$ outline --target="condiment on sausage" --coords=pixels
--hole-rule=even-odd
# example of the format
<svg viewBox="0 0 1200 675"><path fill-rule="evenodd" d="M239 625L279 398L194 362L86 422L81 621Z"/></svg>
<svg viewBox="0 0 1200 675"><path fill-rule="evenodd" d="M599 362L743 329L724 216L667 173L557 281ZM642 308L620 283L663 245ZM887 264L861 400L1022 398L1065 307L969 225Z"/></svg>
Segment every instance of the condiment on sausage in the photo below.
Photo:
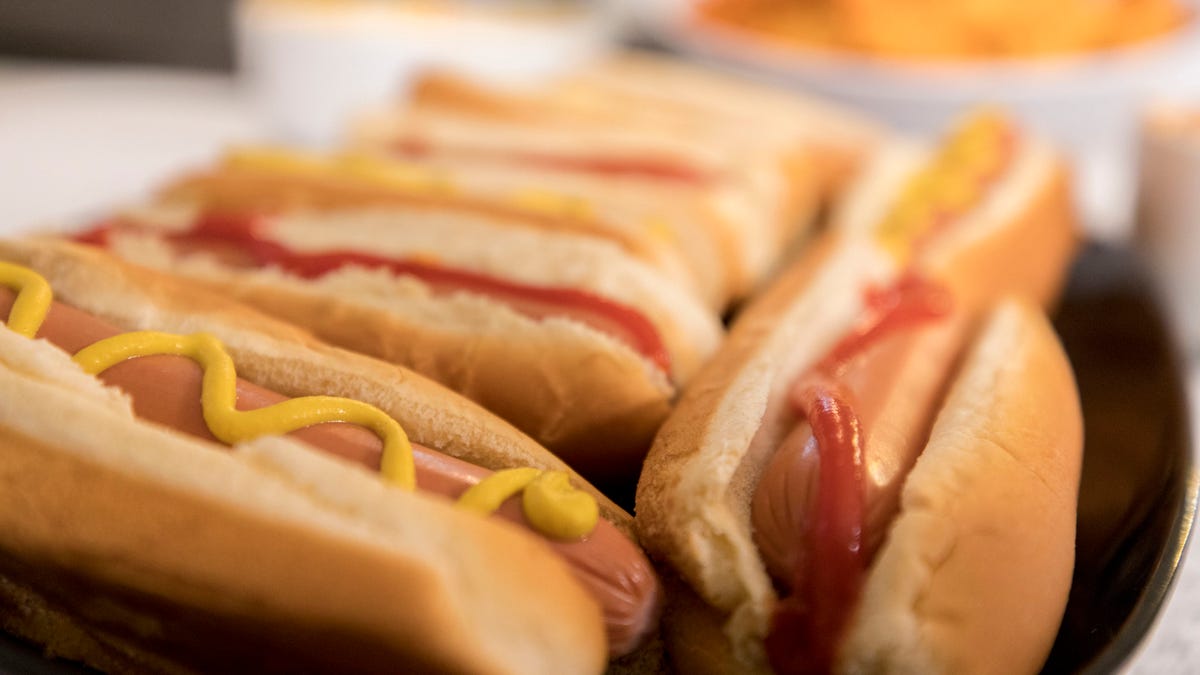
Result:
<svg viewBox="0 0 1200 675"><path fill-rule="evenodd" d="M231 362L222 376L217 369L205 371L194 359L176 354L155 353L155 340L181 342L186 337L161 334L148 342L135 338L122 340L121 330L68 304L54 301L46 281L29 269L0 262L0 314L25 335L44 338L70 353L79 352L102 380L129 393L137 416L207 440L219 440L206 418L208 409L228 405L227 417L235 410L262 413L273 407L301 402L234 377ZM595 503L588 495L571 489L554 472L538 472L526 481L525 496L494 500L498 516L534 529L550 529L574 538L550 538L546 541L571 564L576 576L604 608L611 654L617 656L636 648L654 624L661 600L657 579L642 553L608 522L595 519ZM318 448L377 469L384 463L389 416L361 402L331 397L309 397L348 404L348 408L370 408L387 422L362 409L357 413L381 431L378 435L360 425L309 420L312 424L288 434ZM410 452L401 448L401 466L406 456L417 487L456 499L472 489L476 495L495 490L494 476L502 476L412 443ZM266 417L259 428L235 432L237 440L283 431L295 422ZM210 386L203 380L228 378L216 403L200 404Z"/></svg>

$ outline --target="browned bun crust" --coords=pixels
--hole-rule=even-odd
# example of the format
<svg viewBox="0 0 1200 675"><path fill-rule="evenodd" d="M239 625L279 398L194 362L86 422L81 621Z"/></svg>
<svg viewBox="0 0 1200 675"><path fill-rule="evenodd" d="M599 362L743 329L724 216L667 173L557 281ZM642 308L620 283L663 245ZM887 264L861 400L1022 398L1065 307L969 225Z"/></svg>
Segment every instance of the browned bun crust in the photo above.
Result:
<svg viewBox="0 0 1200 675"><path fill-rule="evenodd" d="M868 574L861 600L839 650L837 673L1034 673L1040 668L1054 640L1069 591L1073 567L1075 515L1082 449L1082 419L1073 373L1052 328L1039 310L1023 301L1008 300L994 312L971 351L935 425L931 440L904 486L901 511ZM726 629L730 616L698 597L691 587L664 570L664 586L669 596L662 623L669 656L675 672L723 674L771 671L764 662L740 657ZM639 492L639 530L648 541L661 534L641 520L643 494Z"/></svg>
<svg viewBox="0 0 1200 675"><path fill-rule="evenodd" d="M158 195L167 203L196 203L210 210L257 213L296 210L333 211L358 208L395 206L485 216L496 226L573 232L585 236L601 238L612 242L633 257L644 260L675 281L690 288L694 281L675 251L646 234L640 236L590 217L557 215L520 208L494 198L462 193L454 189L416 188L410 190L394 187L382 188L358 182L353 179L339 180L327 176L281 175L266 171L227 168L186 177L164 187Z"/></svg>
<svg viewBox="0 0 1200 675"><path fill-rule="evenodd" d="M782 391L848 330L862 309L861 290L896 278L900 264L875 244L869 208L847 209L845 218L739 316L723 349L690 384L660 432L647 459L637 493L638 532L651 555L687 581L689 592L711 609L699 618L694 611L666 611L665 629L672 658L678 659L677 649L696 652L693 647L672 643L672 637L703 629L722 637L725 657L697 651L694 665L702 672L728 662L733 673L766 670L763 642L776 597L772 582L753 543L749 505L764 468L783 433ZM1056 297L1077 238L1063 169L1046 149L1030 149L982 204L964 218L964 226L930 245L916 261L917 271L947 284L968 316L989 310L997 297L1010 293L1036 303L1050 303ZM865 176L854 198L879 200L887 196L881 165ZM1069 382L1046 395L1069 408L1077 395ZM1061 420L1051 420L1062 429L1079 422L1066 410ZM1041 631L1046 619L1056 599L1041 604ZM1062 451L1077 453L1064 431ZM1050 584L1063 594L1070 580ZM1061 560L1042 560L1058 573ZM680 621L689 625L684 631L672 627Z"/></svg>
<svg viewBox="0 0 1200 675"><path fill-rule="evenodd" d="M700 495L682 494L675 489L692 462L697 461L705 438L722 435L722 431L714 425L725 404L726 392L761 353L764 342L777 328L781 314L812 286L815 277L825 269L845 238L837 231L829 231L816 240L793 265L770 286L736 322L720 352L697 377L694 385L686 388L675 409L659 432L653 449L646 459L637 489L637 528L640 539L648 550L670 554L688 548L690 512L679 500L701 499ZM734 480L729 500L748 504L755 488L755 481ZM693 557L670 556L671 563L687 577L699 574Z"/></svg>
<svg viewBox="0 0 1200 675"><path fill-rule="evenodd" d="M1078 246L1080 231L1070 192L1070 178L1066 165L1056 159L1049 178L1038 186L1037 193L1023 203L1023 208L1002 227L968 247L960 247L930 261L936 273L953 291L957 301L968 307L980 307L991 304L1000 292L1018 294L1046 307L1052 306L1061 290L1069 263Z"/></svg>
<svg viewBox="0 0 1200 675"><path fill-rule="evenodd" d="M218 490L200 492L169 484L135 468L126 470L90 447L64 447L62 439L51 442L0 428L0 481L4 486L0 570L19 588L26 588L26 613L41 611L41 620L8 619L8 627L69 657L86 657L94 653L80 636L134 660L139 669L158 659L203 671L250 667L277 670L302 665L319 670L392 672L396 663L412 664L416 672L524 672L541 658L562 659L595 672L604 661L604 638L590 634L599 611L541 542L431 500L424 509L406 508L404 514L452 528L461 555L485 555L489 566L499 566L500 550L517 558L523 581L498 568L483 574L472 565L438 565L418 548L435 546L426 534L390 532L330 511L344 532L321 520L310 526L294 503L281 505L285 518L259 503L230 500ZM522 584L538 589L543 602L563 603L562 623L581 627L545 641L547 654L498 653L479 639L502 614L484 597L464 599L454 586L471 583ZM220 473L199 467L204 480L242 489L253 487L233 457L201 447L191 450L230 460ZM169 451L178 471L196 470L183 453ZM81 631L73 639L42 631L62 628L61 620ZM402 500L380 500L370 508L398 508ZM321 505L314 500L308 515L321 516ZM371 536L349 536L365 525ZM108 430L94 429L103 443ZM137 451L162 450L162 444Z"/></svg>
<svg viewBox="0 0 1200 675"><path fill-rule="evenodd" d="M576 322L554 318L535 320L519 315L501 303L475 296L432 297L420 283L362 270L345 271L333 287L267 271L262 273L201 264L193 269L184 261L117 245L116 253L159 270L181 272L195 285L248 304L306 330L331 344L411 369L482 405L550 449L592 480L608 485L634 481L648 446L669 411L676 388L663 372L626 344ZM680 369L687 355L675 353ZM714 317L705 316L719 335Z"/></svg>
<svg viewBox="0 0 1200 675"><path fill-rule="evenodd" d="M627 533L632 531L631 517L544 448L507 423L468 400L408 369L323 344L304 331L199 288L194 283L123 262L97 249L52 239L31 239L20 241L0 241L0 258L33 267L50 280L58 298L130 330L151 329L187 333L206 330L221 339L238 364L239 375L289 396L324 394L353 398L375 405L399 421L413 441L491 470L524 466L569 471L573 482L597 497L603 516Z"/></svg>
<svg viewBox="0 0 1200 675"><path fill-rule="evenodd" d="M61 349L0 330L0 512L0 594L21 609L5 626L33 639L48 640L51 650L106 666L159 669L160 660L201 671L310 669L391 673L400 662L420 672L599 672L607 653L600 608L542 541L509 524L468 514L441 498L394 489L364 470L283 438L263 438L222 453L216 445L135 419L127 399L81 372ZM288 344L289 327L251 334L254 314L245 310L217 313L225 302L196 293L181 296L196 313L179 318L152 302L153 295L182 291L167 282L137 288L123 284L155 282L155 274L122 275L122 266L68 245L4 242L2 258L38 269L65 301L91 311L109 305L109 320L132 319L136 327L188 331L206 329L221 335L248 378L296 394L326 379L343 381L337 394L386 393L393 408L407 403L419 418L431 403L414 397L414 383L393 376L385 393L353 361L341 371L323 359L339 357L309 340ZM447 432L470 447L489 443L469 426ZM275 363L252 362L255 348L266 350ZM306 377L305 369L334 370ZM445 413L444 422L467 409Z"/></svg>
<svg viewBox="0 0 1200 675"><path fill-rule="evenodd" d="M409 316L279 285L232 280L204 279L197 282L304 328L326 342L392 363L402 364L474 401L536 439L558 455L569 458L574 469L593 478L613 481L633 480L653 436L670 411L673 388L662 378L648 377L645 361L621 348L583 348L542 332L465 331L426 322Z"/></svg>
<svg viewBox="0 0 1200 675"><path fill-rule="evenodd" d="M721 628L727 616L705 602L685 583L669 573L664 571L662 577L668 601L664 611L662 627L668 647L671 670L675 673L693 673L711 675L739 675L746 672L746 665L735 658L728 639Z"/></svg>
<svg viewBox="0 0 1200 675"><path fill-rule="evenodd" d="M425 73L412 88L407 108L361 120L354 133L360 146L386 148L402 138L429 145L421 161L439 162L439 156L470 155L481 148L515 155L536 148L533 152L598 154L619 157L650 157L702 170L711 180L681 192L678 185L655 185L656 196L646 203L668 204L682 197L701 207L700 223L728 255L726 298L737 299L756 288L775 267L784 245L808 230L820 202L828 196L840 173L874 142L875 129L793 95L661 60L632 56L586 68L539 89L498 91L443 73ZM615 194L621 177L609 177Z"/></svg>
<svg viewBox="0 0 1200 675"><path fill-rule="evenodd" d="M1009 300L992 314L935 423L930 441L904 485L900 511L872 568L852 627L841 651L841 668L851 672L1034 673L1041 667L1053 643L1067 598L1074 563L1075 518L1082 453L1082 418L1073 372L1051 325L1036 307Z"/></svg>

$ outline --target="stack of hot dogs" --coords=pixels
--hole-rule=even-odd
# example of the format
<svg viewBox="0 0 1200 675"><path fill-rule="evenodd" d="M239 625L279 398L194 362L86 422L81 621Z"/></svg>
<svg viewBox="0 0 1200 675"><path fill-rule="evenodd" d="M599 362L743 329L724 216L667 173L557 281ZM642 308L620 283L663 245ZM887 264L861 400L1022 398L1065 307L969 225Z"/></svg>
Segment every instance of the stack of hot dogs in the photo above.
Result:
<svg viewBox="0 0 1200 675"><path fill-rule="evenodd" d="M1076 239L1064 168L1053 152L991 110L971 115L936 148L890 139L872 125L809 100L651 57L628 55L532 90L500 92L443 74L426 77L406 105L360 120L347 150L322 155L274 147L241 147L80 231L0 244L1 471L0 586L4 627L59 655L111 671L304 670L418 672L756 672L1037 670L1054 637L1070 580L1082 426L1071 370L1041 310L1054 301ZM636 487L636 520L605 495L629 506Z"/></svg>

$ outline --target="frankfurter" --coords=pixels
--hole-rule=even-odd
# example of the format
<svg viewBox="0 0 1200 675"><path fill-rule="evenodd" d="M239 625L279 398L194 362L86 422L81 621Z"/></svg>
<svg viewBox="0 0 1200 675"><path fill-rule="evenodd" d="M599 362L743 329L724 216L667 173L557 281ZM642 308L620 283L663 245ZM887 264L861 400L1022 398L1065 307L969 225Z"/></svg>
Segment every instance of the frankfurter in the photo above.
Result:
<svg viewBox="0 0 1200 675"><path fill-rule="evenodd" d="M321 345L300 332L168 278L64 241L0 242L0 316L7 317L0 381L5 403L0 420L0 473L5 479L0 593L22 610L5 616L5 628L48 645L49 650L105 668L246 668L250 662L274 670L299 663L343 670L391 670L398 660L416 669L491 672L596 672L606 660L635 650L655 630L660 592L652 568L626 534L630 518L543 449L496 418L409 371ZM498 514L485 520L467 510ZM232 453L212 451L234 442Z"/></svg>
<svg viewBox="0 0 1200 675"><path fill-rule="evenodd" d="M1074 225L1061 167L1052 154L993 113L968 119L936 153L897 148L883 153L859 179L830 231L737 320L723 349L689 387L650 451L637 491L637 526L648 552L681 579L665 618L668 650L680 672L1033 672L1046 656L1065 605L1073 564L1074 514L1082 444L1079 405L1069 364L1037 305L1052 302L1074 245Z"/></svg>
<svg viewBox="0 0 1200 675"><path fill-rule="evenodd" d="M136 263L184 275L303 327L329 342L409 367L473 399L525 431L593 480L611 484L634 477L655 430L667 413L677 385L686 381L717 344L723 331L716 316L690 294L611 243L504 217L450 200L375 202L371 179L344 171L343 162L275 152L236 158L209 176L171 187L155 205L123 213L82 237Z"/></svg>
<svg viewBox="0 0 1200 675"><path fill-rule="evenodd" d="M848 114L838 123L817 123L828 114L808 101L737 80L646 57L631 57L599 64L536 89L495 91L447 74L428 74L412 88L406 105L364 116L353 129L353 144L465 173L504 174L570 191L587 190L589 198L612 200L668 215L666 223L683 223L689 238L709 237L724 258L718 268L728 280L732 300L750 291L777 264L780 251L805 231L828 188L874 142L877 133Z"/></svg>

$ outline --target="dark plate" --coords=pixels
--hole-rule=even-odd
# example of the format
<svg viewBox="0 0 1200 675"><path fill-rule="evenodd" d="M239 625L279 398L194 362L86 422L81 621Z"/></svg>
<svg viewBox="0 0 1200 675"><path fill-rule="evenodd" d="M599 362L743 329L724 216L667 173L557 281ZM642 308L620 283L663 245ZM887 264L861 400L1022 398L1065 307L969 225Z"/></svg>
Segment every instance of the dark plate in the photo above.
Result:
<svg viewBox="0 0 1200 675"><path fill-rule="evenodd" d="M1076 370L1084 409L1086 441L1077 536L1077 566L1066 615L1045 672L1109 673L1126 662L1145 638L1166 601L1188 537L1196 507L1198 480L1192 462L1183 368L1146 275L1129 250L1094 246L1086 249L1077 261L1055 323ZM43 660L36 649L0 633L0 671L27 673L86 673L72 664Z"/></svg>
<svg viewBox="0 0 1200 675"><path fill-rule="evenodd" d="M1184 368L1146 272L1129 250L1094 246L1086 249L1076 263L1055 323L1076 372L1082 400L1085 425L1085 450L1078 516L1076 569L1066 615L1044 672L1111 673L1128 660L1147 635L1167 599L1180 564L1196 510L1198 480L1192 457Z"/></svg>

